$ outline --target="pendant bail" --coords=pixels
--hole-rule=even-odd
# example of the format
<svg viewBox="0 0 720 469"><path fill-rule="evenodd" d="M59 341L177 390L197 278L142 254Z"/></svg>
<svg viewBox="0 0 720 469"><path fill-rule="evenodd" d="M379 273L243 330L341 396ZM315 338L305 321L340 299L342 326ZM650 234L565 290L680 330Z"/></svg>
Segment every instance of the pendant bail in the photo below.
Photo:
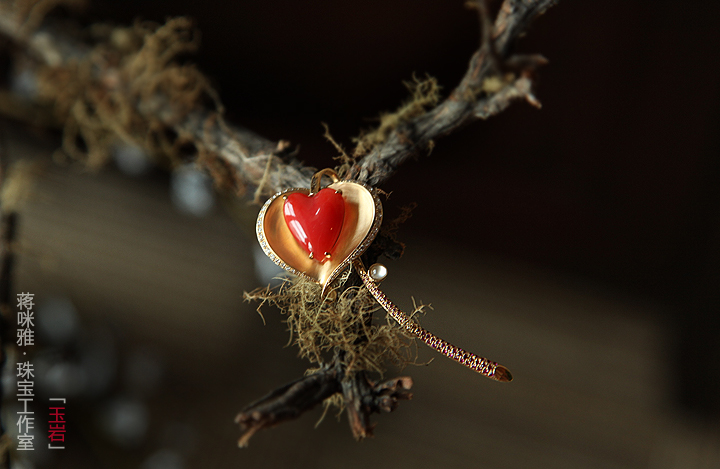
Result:
<svg viewBox="0 0 720 469"><path fill-rule="evenodd" d="M329 168L324 169L319 171L314 174L311 181L310 195L315 194L319 192L321 188L321 184L322 176L327 176L331 178L334 183L341 181L337 174L333 169Z"/></svg>

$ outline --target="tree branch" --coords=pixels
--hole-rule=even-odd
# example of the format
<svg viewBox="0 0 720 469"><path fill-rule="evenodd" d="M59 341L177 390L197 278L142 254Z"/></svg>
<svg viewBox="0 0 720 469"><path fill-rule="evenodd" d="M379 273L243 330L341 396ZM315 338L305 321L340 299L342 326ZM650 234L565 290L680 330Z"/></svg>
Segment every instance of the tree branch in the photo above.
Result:
<svg viewBox="0 0 720 469"><path fill-rule="evenodd" d="M460 83L452 92L448 98L430 110L401 124L391 132L385 142L377 145L351 168L348 177L375 186L383 182L407 159L431 148L435 140L461 128L478 119L485 119L502 111L517 99L524 99L536 106L540 105L532 94L532 73L536 67L546 62L541 56L510 56L511 45L518 36L523 33L532 20L558 1L556 0L504 0L491 34L482 34L482 44L472 57L467 71ZM488 24L486 5L482 1L477 4L484 24Z"/></svg>
<svg viewBox="0 0 720 469"><path fill-rule="evenodd" d="M94 166L92 151L108 152L108 136L123 142L138 145L152 153L158 143L170 134L171 140L158 145L171 152L187 142L195 147L197 157L213 176L219 186L243 193L249 188L261 188L257 196L266 196L283 188L307 186L314 171L293 159L288 142L273 142L247 129L225 123L222 105L205 77L193 67L178 65L172 61L179 54L197 50L197 36L189 19L176 17L160 28L140 22L131 28L116 28L95 45L84 43L50 24L28 31L33 5L46 0L0 0L0 34L12 40L18 47L19 55L14 61L37 80L41 89L38 95L23 97L4 94L0 100L0 113L35 122L48 122L37 107L45 103L47 109L60 109L55 117L64 128L64 149L71 154L77 153L75 138L82 137L89 148L88 163ZM100 164L106 155L97 156ZM91 146L97 141L103 145Z"/></svg>
<svg viewBox="0 0 720 469"><path fill-rule="evenodd" d="M51 27L31 29L29 25L38 23L37 15L31 16L39 0L10 1L2 0L0 4L0 33L22 47L24 63L40 78L51 72L53 77L66 76L84 85L70 99L68 114L60 117L65 128L67 145L72 153L72 137L90 135L82 128L91 112L82 112L86 107L100 116L93 124L102 127L120 140L149 147L134 129L149 128L158 133L169 129L184 143L190 142L195 146L199 158L220 186L242 193L252 187L259 202L265 196L290 187L306 187L314 171L293 159L287 141L273 142L247 129L227 124L222 117L222 108L211 87L184 67L171 67L174 55L197 48L190 20L177 18L154 30L145 25L136 32L143 42L139 49L126 52L126 57L114 58L109 53L119 54L124 51L109 50L109 44L87 45ZM539 56L510 56L511 46L533 19L558 0L505 0L494 23L492 34L483 33L481 46L471 59L466 75L446 100L423 113L398 125L381 144L376 145L351 167L348 178L377 185L386 179L408 158L431 148L435 140L463 127L478 119L485 119L502 111L514 100L525 99L535 106L539 104L532 94L532 70L545 61ZM197 99L184 108L177 105L171 80L156 79L170 70L185 80L195 79L206 99ZM102 110L109 106L113 110L114 101L131 108L130 112L146 126L133 122L116 122L102 118ZM18 115L18 108L29 105L15 99L0 108L5 113ZM478 6L484 24L490 24L483 1ZM121 67L121 59L129 59L137 66L131 69ZM138 88L138 83L149 78L155 79L150 87ZM76 76L90 68L94 71L90 76ZM158 52L164 41L172 45ZM205 101L212 101L215 106L206 106ZM119 96L129 96L125 103Z"/></svg>
<svg viewBox="0 0 720 469"><path fill-rule="evenodd" d="M243 434L238 444L241 448L247 446L249 440L257 431L277 425L283 422L297 418L303 413L313 408L341 390L340 384L344 370L340 365L340 361L336 360L334 364L324 366L314 373L294 381L273 391L267 395L245 407L235 418L235 422L239 424Z"/></svg>
<svg viewBox="0 0 720 469"><path fill-rule="evenodd" d="M331 364L322 366L318 371L278 388L267 395L244 408L236 417L235 422L239 424L243 433L238 443L240 447L246 447L250 438L259 430L272 427L284 422L298 418L303 413L312 409L335 394L341 392L345 401L351 428L355 438L359 440L371 436L374 425L370 421L371 413L392 412L397 406L399 400L409 400L413 396L409 391L413 381L408 377L399 377L379 383L369 380L365 372L360 372L346 377L344 363L337 354Z"/></svg>
<svg viewBox="0 0 720 469"><path fill-rule="evenodd" d="M160 149L177 158L183 145L191 144L198 162L210 172L217 184L241 194L253 188L256 200L290 187L308 187L314 170L296 162L287 142L273 142L245 129L225 123L221 103L205 77L192 67L178 65L173 59L179 54L197 49L197 41L190 20L175 17L163 26L138 23L132 28L116 28L91 46L49 26L39 29L36 5L63 0L0 0L0 33L18 45L16 62L36 77L41 85L40 94L24 101L16 96L0 96L0 112L36 121L32 107L43 104L57 110L55 117L64 130L64 149L71 154L80 153L74 142L81 137L88 147L87 163L102 162L109 142L122 141L142 146L149 152ZM558 0L504 0L494 23L490 20L484 0L477 2L483 28L480 47L472 56L464 78L445 100L436 105L436 99L420 99L419 112L403 113L369 145L365 140L354 151L355 160L346 177L375 186L387 179L408 158L431 149L435 141L475 121L495 115L520 98L539 106L532 92L534 69L545 62L541 56L511 55L512 44L527 28L529 23ZM342 393L354 435L360 439L372 434L371 413L394 410L399 400L409 399L410 378L399 378L378 384L371 381L363 370L348 376L343 360L336 354L334 361L312 374L282 387L242 410L236 419L244 433L239 443L244 446L255 432L297 417L336 393Z"/></svg>
<svg viewBox="0 0 720 469"><path fill-rule="evenodd" d="M425 112L401 123L389 133L385 141L374 145L349 171L348 178L377 185L389 177L401 163L419 152L429 148L434 140L450 133L478 119L483 119L503 111L513 100L524 99L539 107L532 93L532 71L545 62L541 56L509 56L510 43L522 33L532 19L554 4L555 0L522 1L506 0L503 4L494 25L492 34L483 33L481 46L471 59L468 70L460 83L446 100ZM357 440L371 435L374 425L369 421L372 413L382 411L390 412L398 405L398 401L411 398L409 390L412 385L411 378L398 378L378 385L369 380L365 371L345 377L345 366L336 354L331 373L326 372L327 368L298 382L303 383L310 379L337 380L335 385L323 381L323 390L329 392L337 386L341 388L351 429ZM277 423L276 415L291 415L295 419L301 411L315 406L321 401L307 402L304 398L302 409L286 409L287 393L293 390L293 386L280 389L282 396L281 405L254 406L240 414L242 422L253 411L255 421ZM263 427L242 426L246 432L241 440L242 445L258 429ZM483 24L489 24L485 2L479 2L478 7ZM364 142L359 142L355 155ZM322 393L322 400L330 396Z"/></svg>

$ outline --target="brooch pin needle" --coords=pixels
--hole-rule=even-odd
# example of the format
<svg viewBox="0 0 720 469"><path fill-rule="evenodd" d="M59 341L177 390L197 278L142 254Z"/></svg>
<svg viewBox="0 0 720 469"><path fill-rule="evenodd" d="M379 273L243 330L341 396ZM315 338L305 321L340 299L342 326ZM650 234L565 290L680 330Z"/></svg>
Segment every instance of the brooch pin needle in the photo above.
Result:
<svg viewBox="0 0 720 469"><path fill-rule="evenodd" d="M382 206L375 190L361 183L341 180L332 169L323 169L313 176L310 189L289 189L273 196L260 211L256 227L259 242L265 253L277 264L292 273L321 284L325 295L329 286L340 273L352 265L358 272L364 284L373 297L400 326L438 352L471 369L491 379L502 382L509 382L514 378L506 367L458 347L436 336L424 328L390 301L377 285L387 274L387 269L380 264L374 264L368 272L360 258L378 233L382 218ZM321 188L321 180L324 175L334 182L325 188Z"/></svg>
<svg viewBox="0 0 720 469"><path fill-rule="evenodd" d="M469 352L450 343L436 336L422 327L414 320L392 303L378 287L376 281L364 267L360 260L355 260L354 265L366 287L376 300L397 323L411 334L422 341L431 348L459 363L491 379L502 382L512 381L512 375L507 368L497 363Z"/></svg>

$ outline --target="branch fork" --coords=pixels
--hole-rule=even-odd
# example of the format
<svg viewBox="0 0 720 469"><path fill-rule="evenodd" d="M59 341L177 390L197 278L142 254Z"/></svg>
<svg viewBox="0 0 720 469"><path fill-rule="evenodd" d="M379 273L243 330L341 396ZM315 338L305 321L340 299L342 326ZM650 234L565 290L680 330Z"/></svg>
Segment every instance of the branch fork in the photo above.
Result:
<svg viewBox="0 0 720 469"><path fill-rule="evenodd" d="M0 95L0 112L34 123L57 122L65 128L65 151L74 153L78 136L84 139L88 147L98 151L96 163L101 162L110 143L120 141L141 146L149 153L164 151L177 161L188 161L179 149L187 143L197 151L191 157L211 174L218 187L227 188L241 196L251 190L256 201L291 187L308 187L315 169L299 164L286 141L273 142L249 130L226 122L219 99L205 77L197 69L176 64L177 55L196 46L192 23L184 18L171 19L164 27L140 22L131 28L115 28L94 45L83 44L58 28L41 28L41 19L52 4L77 3L72 0L0 0L0 34L16 45L16 63L37 79L41 92L31 97ZM473 122L498 114L515 101L524 100L537 107L541 106L533 93L534 71L547 61L539 55L511 55L512 45L535 19L558 0L503 0L493 22L485 0L475 2L481 21L481 45L470 59L468 71L444 101L425 100L415 111L395 114L396 119L372 140L360 136L343 177L375 187L386 181L408 158L430 151L437 140ZM255 432L295 418L333 396L342 395L354 436L359 439L372 435L371 413L394 411L400 401L410 399L411 378L403 377L380 382L371 381L366 370L349 370L342 353L335 353L334 358L315 372L283 386L243 409L236 418L243 434L239 444L244 447ZM382 250L371 245L363 260L367 266L375 263ZM189 85L193 91L185 101L174 99ZM351 277L344 288L355 287L361 283L358 277ZM396 245L381 237L374 244ZM125 33L127 42L112 42ZM93 164L92 152L88 152L88 164ZM112 117L122 109L122 118Z"/></svg>

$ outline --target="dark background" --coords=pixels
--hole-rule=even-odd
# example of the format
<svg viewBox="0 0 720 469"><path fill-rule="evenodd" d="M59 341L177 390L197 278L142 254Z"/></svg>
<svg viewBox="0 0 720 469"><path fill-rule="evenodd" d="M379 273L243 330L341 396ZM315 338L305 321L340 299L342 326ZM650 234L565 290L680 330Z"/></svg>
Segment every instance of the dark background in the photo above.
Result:
<svg viewBox="0 0 720 469"><path fill-rule="evenodd" d="M714 15L719 9L713 2L604 2L602 8L563 1L533 25L517 50L545 55L551 63L540 72L536 94L545 105L540 112L523 103L484 123L477 123L440 143L432 157L406 166L388 185L398 205L415 200L421 205L410 222L412 228L547 265L574 271L658 297L685 295L708 255L717 212L718 142L718 73L717 48L720 38ZM261 5L257 2L216 1L210 2L92 2L89 18L129 23L137 17L161 22L171 15L193 16L204 38L201 52L191 59L215 81L231 120L274 140L287 139L301 147L300 158L317 167L326 166L335 152L322 136L321 122L327 122L336 139L351 148L350 138L372 125L379 112L393 110L408 94L400 83L425 74L437 77L447 94L462 75L480 36L475 13L449 1L369 1L351 6L329 0L306 3L282 1Z"/></svg>
<svg viewBox="0 0 720 469"><path fill-rule="evenodd" d="M416 467L441 462L458 467L709 467L688 456L691 447L720 460L720 205L719 6L716 2L561 2L536 21L518 45L518 52L543 54L550 62L539 71L536 90L542 110L518 102L504 113L438 141L431 155L406 164L381 188L392 193L384 208L391 213L412 202L419 204L400 233L409 242L407 256L390 267L391 275L405 266L405 278L385 282L391 297L407 307L409 295L420 295L438 308L426 318L432 330L508 365L518 377L508 388L492 388L439 359L429 367L402 371L416 378L416 400L380 421L375 441L354 444L344 423L324 422L316 432L308 431L317 415L256 435L246 453L229 449L239 432L231 423L232 412L274 387L301 375L308 363L297 359L276 313L267 314L269 326L260 329L251 305L241 305L241 291L255 288L250 250L237 228L219 214L192 223L158 202L168 192L165 176L130 180L110 168L95 178L53 168L40 185L56 198L39 202L24 218L23 233L58 256L61 273L25 261L19 276L20 289L70 296L87 322L107 321L128 350L140 343L159 351L167 367L159 391L146 400L153 417L192 422L197 447L187 467L222 467L282 460L294 467L340 467L344 457L358 466ZM80 20L128 24L139 18L162 22L173 15L193 16L203 37L200 53L188 58L212 79L227 110L227 119L273 140L286 139L299 146L299 158L318 169L331 165L335 150L323 137L322 121L345 147L383 111L392 111L409 95L402 82L427 73L437 78L446 96L462 76L479 40L477 14L458 1L371 0L360 2L93 1ZM177 432L168 437L155 425L145 446L112 447L89 427L97 400L74 412L76 440L86 441L89 455L76 447L64 457L93 467L113 454L117 467L135 467L159 446L179 446ZM234 290L215 312L203 309L214 289ZM476 439L508 450L507 458L486 451ZM484 313L462 315L459 310L476 302ZM201 326L191 315L207 315ZM173 309L184 300L188 310Z"/></svg>
<svg viewBox="0 0 720 469"><path fill-rule="evenodd" d="M720 30L716 25L720 7L714 2L603 2L602 5L564 1L537 21L517 47L520 52L543 54L551 63L540 71L536 92L544 107L539 111L522 102L487 122L478 123L440 142L430 157L407 165L382 189L393 192L390 205L420 204L406 227L438 238L586 277L667 303L681 340L675 358L696 378L679 386L678 398L688 409L720 414L720 155L720 94L718 90ZM328 166L335 150L323 139L320 123L327 122L335 138L351 149L351 140L381 112L395 109L408 94L400 82L426 74L437 77L447 94L459 80L479 39L476 15L457 2L374 0L352 4L331 1L271 3L226 1L200 2L93 2L89 17L127 23L138 17L158 21L177 14L194 17L203 35L203 48L193 60L214 80L228 111L228 118L273 140L286 139L300 146L300 158L317 167Z"/></svg>

